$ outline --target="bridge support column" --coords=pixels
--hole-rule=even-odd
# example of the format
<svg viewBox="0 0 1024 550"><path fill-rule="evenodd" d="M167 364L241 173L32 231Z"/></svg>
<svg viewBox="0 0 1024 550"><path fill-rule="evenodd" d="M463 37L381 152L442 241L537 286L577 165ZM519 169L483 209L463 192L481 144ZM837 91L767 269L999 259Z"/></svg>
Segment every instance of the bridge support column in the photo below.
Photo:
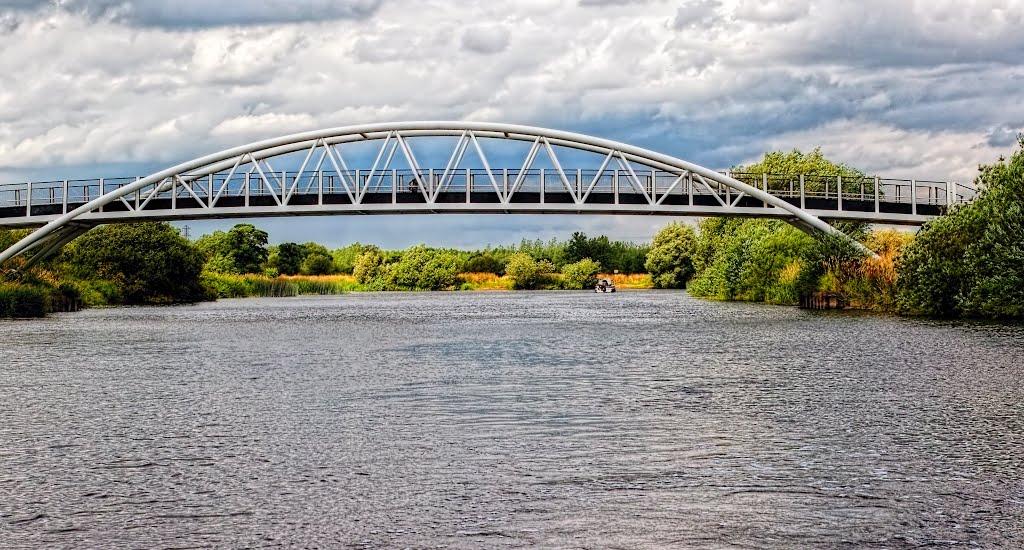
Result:
<svg viewBox="0 0 1024 550"><path fill-rule="evenodd" d="M917 187L916 180L911 179L911 192L910 194L912 210L912 215L917 215Z"/></svg>
<svg viewBox="0 0 1024 550"><path fill-rule="evenodd" d="M842 176L838 174L837 179L837 203L838 211L843 211L842 200Z"/></svg>
<svg viewBox="0 0 1024 550"><path fill-rule="evenodd" d="M874 193L875 213L878 214L880 213L880 178L876 176L874 182Z"/></svg>

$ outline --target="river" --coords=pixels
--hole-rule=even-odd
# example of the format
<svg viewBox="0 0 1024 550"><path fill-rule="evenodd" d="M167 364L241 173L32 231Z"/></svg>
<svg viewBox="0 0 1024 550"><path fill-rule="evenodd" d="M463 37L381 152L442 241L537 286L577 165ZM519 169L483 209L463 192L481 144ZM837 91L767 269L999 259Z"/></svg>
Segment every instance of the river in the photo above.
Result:
<svg viewBox="0 0 1024 550"><path fill-rule="evenodd" d="M648 291L600 295L584 292L350 294L337 297L227 300L195 306L91 310L34 321L0 321L0 548L350 547L355 548L607 548L722 547L769 548L1024 546L1024 325L928 321L692 299L682 292Z"/></svg>

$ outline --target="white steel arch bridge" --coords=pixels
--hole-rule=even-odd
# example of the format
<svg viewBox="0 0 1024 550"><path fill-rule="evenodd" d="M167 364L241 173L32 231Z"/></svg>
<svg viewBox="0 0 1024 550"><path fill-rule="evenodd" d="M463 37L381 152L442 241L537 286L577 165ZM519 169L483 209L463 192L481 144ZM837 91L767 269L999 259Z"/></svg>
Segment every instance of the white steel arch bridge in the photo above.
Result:
<svg viewBox="0 0 1024 550"><path fill-rule="evenodd" d="M0 184L0 228L38 228L0 255L0 263L18 255L30 256L24 267L43 259L96 225L147 220L182 220L307 215L440 213L619 214L679 216L738 216L781 218L805 230L837 233L823 218L898 224L920 225L949 206L973 199L974 189L951 182L765 174L733 174L714 171L675 157L619 142L576 133L510 124L469 122L400 122L359 125L301 133L255 142L191 160L144 177ZM447 158L447 163L423 164L426 158Z"/></svg>

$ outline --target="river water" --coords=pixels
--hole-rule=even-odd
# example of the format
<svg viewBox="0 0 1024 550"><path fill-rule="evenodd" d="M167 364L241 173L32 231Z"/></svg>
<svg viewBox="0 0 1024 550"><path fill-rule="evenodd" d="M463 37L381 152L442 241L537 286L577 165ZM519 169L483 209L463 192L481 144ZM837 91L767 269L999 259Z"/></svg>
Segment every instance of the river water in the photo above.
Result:
<svg viewBox="0 0 1024 550"><path fill-rule="evenodd" d="M1024 547L1024 325L925 321L696 300L679 291L597 294L582 292L349 294L341 297L229 300L197 306L92 310L35 321L0 321L0 548L350 547L355 548L605 548Z"/></svg>

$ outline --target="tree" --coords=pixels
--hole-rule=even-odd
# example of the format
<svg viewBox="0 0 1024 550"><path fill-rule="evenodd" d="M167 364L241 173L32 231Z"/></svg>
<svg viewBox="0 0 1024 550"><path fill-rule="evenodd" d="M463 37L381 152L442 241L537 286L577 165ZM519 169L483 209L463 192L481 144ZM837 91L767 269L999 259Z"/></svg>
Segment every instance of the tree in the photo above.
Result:
<svg viewBox="0 0 1024 550"><path fill-rule="evenodd" d="M334 264L332 256L329 250L325 247L319 244L313 242L309 242L302 245L302 260L299 271L302 275L326 275L334 272Z"/></svg>
<svg viewBox="0 0 1024 550"><path fill-rule="evenodd" d="M538 262L531 256L523 251L510 256L505 268L505 272L512 280L514 289L536 289L546 282L550 273L554 272L554 266L551 262L544 260Z"/></svg>
<svg viewBox="0 0 1024 550"><path fill-rule="evenodd" d="M371 245L364 245L357 242L348 246L335 250L332 254L335 270L339 273L352 274L354 270L356 259L362 254L368 250L377 248Z"/></svg>
<svg viewBox="0 0 1024 550"><path fill-rule="evenodd" d="M127 304L193 302L209 299L209 294L199 281L205 259L198 247L180 235L178 230L163 221L101 226L80 237L65 249L62 259L70 270L83 279L100 279L110 281L115 285L122 300Z"/></svg>
<svg viewBox="0 0 1024 550"><path fill-rule="evenodd" d="M377 277L384 263L384 258L380 250L375 247L371 247L358 256L354 263L353 275L360 284L366 284Z"/></svg>
<svg viewBox="0 0 1024 550"><path fill-rule="evenodd" d="M563 261L567 263L572 263L577 262L585 258L590 258L604 265L608 264L612 257L612 246L607 236L602 235L595 238L589 238L581 232L574 232L564 247Z"/></svg>
<svg viewBox="0 0 1024 550"><path fill-rule="evenodd" d="M601 270L601 264L589 258L585 258L577 262L565 265L562 269L563 279L563 283L566 289L582 289L592 287L597 283L597 276Z"/></svg>
<svg viewBox="0 0 1024 550"><path fill-rule="evenodd" d="M819 147L808 153L804 153L796 148L787 153L780 151L767 152L763 159L755 163L733 167L732 172L752 174L774 174L837 175L853 178L864 176L862 172L843 163L837 163L826 158Z"/></svg>
<svg viewBox="0 0 1024 550"><path fill-rule="evenodd" d="M464 268L467 273L493 273L501 275L504 271L504 263L489 252L474 255L467 260Z"/></svg>
<svg viewBox="0 0 1024 550"><path fill-rule="evenodd" d="M827 159L819 147L807 154L795 149L787 153L780 151L769 152L758 162L743 166L737 166L732 169L733 177L759 188L764 184L762 174L796 176L800 175L813 176L805 180L805 191L817 193L824 191L828 187L834 194L838 180L835 176L840 176L843 182L844 193L859 193L874 194L874 181L866 178L864 173L848 165ZM779 181L770 177L768 184L770 190L775 185L783 185L787 191L791 183L795 186L798 183L789 178Z"/></svg>
<svg viewBox="0 0 1024 550"><path fill-rule="evenodd" d="M696 235L691 227L682 223L676 222L670 224L658 232L647 255L645 265L656 288L685 288L686 284L694 273L693 257L696 246Z"/></svg>
<svg viewBox="0 0 1024 550"><path fill-rule="evenodd" d="M268 266L275 269L282 275L295 275L300 272L305 255L305 248L300 244L288 242L290 243L283 243L271 249L268 259Z"/></svg>
<svg viewBox="0 0 1024 550"><path fill-rule="evenodd" d="M927 223L908 247L897 264L898 277L898 299L902 312L943 317L1024 318L1024 134L1019 137L1019 148L1009 160L1002 158L995 164L981 167L981 173L975 182L981 193L972 203L954 208L946 214Z"/></svg>
<svg viewBox="0 0 1024 550"><path fill-rule="evenodd" d="M227 231L216 231L197 240L196 244L208 261L217 259L206 268L214 272L237 273L257 273L261 271L264 264L268 259L268 233L257 228L250 224L238 224Z"/></svg>

